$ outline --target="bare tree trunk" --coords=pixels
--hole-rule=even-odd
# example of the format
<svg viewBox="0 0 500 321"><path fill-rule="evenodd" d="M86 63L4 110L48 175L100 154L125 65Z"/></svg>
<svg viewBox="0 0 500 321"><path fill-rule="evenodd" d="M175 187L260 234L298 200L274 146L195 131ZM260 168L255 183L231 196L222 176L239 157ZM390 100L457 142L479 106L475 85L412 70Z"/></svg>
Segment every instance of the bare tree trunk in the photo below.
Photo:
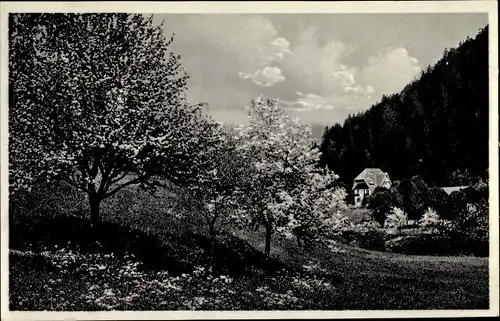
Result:
<svg viewBox="0 0 500 321"><path fill-rule="evenodd" d="M209 230L210 244L209 251L210 261L208 270L211 274L212 273L215 267L215 254L216 240L217 236L213 225L209 225Z"/></svg>
<svg viewBox="0 0 500 321"><path fill-rule="evenodd" d="M265 257L268 258L270 257L270 251L271 243L272 231L270 227L271 226L266 225L265 245Z"/></svg>
<svg viewBox="0 0 500 321"><path fill-rule="evenodd" d="M302 237L301 232L299 227L297 227L293 229L293 232L295 235L297 243L298 246L301 247L303 242Z"/></svg>
<svg viewBox="0 0 500 321"><path fill-rule="evenodd" d="M100 204L102 200L100 196L95 193L91 193L89 194L90 214L91 226L96 226L101 221L100 214Z"/></svg>

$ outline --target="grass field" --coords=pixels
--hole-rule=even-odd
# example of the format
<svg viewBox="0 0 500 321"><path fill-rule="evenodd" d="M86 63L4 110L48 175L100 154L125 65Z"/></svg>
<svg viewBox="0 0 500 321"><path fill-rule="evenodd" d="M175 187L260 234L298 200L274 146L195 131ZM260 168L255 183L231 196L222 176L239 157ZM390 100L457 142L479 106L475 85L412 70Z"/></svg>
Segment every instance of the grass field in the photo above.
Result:
<svg viewBox="0 0 500 321"><path fill-rule="evenodd" d="M332 294L332 302L336 303L340 309L460 309L487 308L489 299L488 274L488 258L463 257L413 256L372 251L339 244L340 253L334 253L322 245L312 250L298 249L292 241L284 239L275 241L274 253L283 261L295 262L299 264L306 264L311 261L317 263L323 269L336 272L341 276L342 282ZM261 238L253 240L255 246L262 248L263 234ZM251 243L253 237L246 237Z"/></svg>
<svg viewBox="0 0 500 321"><path fill-rule="evenodd" d="M413 256L376 252L339 244L334 247L319 245L311 249L298 248L294 240L274 236L272 246L272 260L266 261L262 255L264 235L261 231L231 230L219 242L217 259L220 264L220 274L230 276L234 281L221 287L220 291L227 292L234 301L220 302L212 306L237 309L294 308L339 310L382 309L487 309L489 304L488 273L488 259L473 257L440 257ZM67 193L53 198L41 193L31 206L18 210L10 219L10 284L11 310L61 309L60 301L78 301L90 284L98 282L100 276L83 274L77 268L62 274L41 261L35 253L62 247L79 246L89 253L116 253L116 259L106 258L107 266L116 266L121 254L134 253L137 260L145 263L144 278L152 283L157 270L167 270L172 277L184 274L206 263L207 242L201 218L191 209L180 205L176 194L163 191L156 198L132 188L117 195L103 205L106 223L100 231L89 229L86 220L65 214L79 215L87 204L78 197ZM197 279L187 291L175 303L201 297L207 300L213 293L195 294L205 281ZM185 309L187 305L180 306L159 302L154 307L141 305L139 300L137 304L128 305L126 309ZM152 302L162 295L146 287L140 295ZM293 281L298 277L306 280L302 288L296 288ZM112 290L116 292L111 274L105 274ZM71 309L90 309L89 304ZM278 273L285 270L291 273L284 277ZM306 292L312 283L314 291ZM263 306L261 302L267 302L269 306ZM278 295L279 299L268 301Z"/></svg>

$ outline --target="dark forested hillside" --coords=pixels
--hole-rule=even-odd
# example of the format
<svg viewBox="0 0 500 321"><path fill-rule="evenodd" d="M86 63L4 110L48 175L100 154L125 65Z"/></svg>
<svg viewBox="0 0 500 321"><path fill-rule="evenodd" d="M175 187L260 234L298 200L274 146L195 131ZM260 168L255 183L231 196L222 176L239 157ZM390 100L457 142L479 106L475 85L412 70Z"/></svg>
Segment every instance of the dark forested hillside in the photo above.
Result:
<svg viewBox="0 0 500 321"><path fill-rule="evenodd" d="M425 181L439 185L453 184L453 178L459 171L470 177L486 177L488 167L488 114L489 110L488 53L488 25L473 39L468 38L460 44L458 48L445 50L443 57L437 64L424 70L418 79L407 85L402 92L386 97L365 112L348 116L343 125L337 124L326 129L321 146L323 154L322 163L337 172L343 181L351 183L353 178L366 167L379 167L390 174L394 181L416 175L422 176Z"/></svg>

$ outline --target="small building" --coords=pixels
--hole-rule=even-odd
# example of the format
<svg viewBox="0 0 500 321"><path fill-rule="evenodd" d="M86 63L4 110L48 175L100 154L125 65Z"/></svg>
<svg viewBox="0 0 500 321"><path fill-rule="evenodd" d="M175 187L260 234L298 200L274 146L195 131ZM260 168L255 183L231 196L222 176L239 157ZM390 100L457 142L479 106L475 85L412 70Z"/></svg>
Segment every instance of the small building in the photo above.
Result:
<svg viewBox="0 0 500 321"><path fill-rule="evenodd" d="M354 202L355 206L360 207L362 204L363 200L366 196L370 196L377 187L383 187L390 188L392 183L388 174L389 173L384 172L378 168L365 168L354 180L353 188L354 194Z"/></svg>
<svg viewBox="0 0 500 321"><path fill-rule="evenodd" d="M453 192L463 190L465 190L469 188L469 186L453 186L451 187L441 187L441 189L449 195Z"/></svg>

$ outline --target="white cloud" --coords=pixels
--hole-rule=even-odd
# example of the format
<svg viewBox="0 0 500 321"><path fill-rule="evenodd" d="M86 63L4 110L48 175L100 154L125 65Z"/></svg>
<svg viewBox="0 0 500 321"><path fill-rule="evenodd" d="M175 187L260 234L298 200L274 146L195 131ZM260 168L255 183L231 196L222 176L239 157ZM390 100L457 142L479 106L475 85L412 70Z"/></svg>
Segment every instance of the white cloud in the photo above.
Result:
<svg viewBox="0 0 500 321"><path fill-rule="evenodd" d="M270 44L269 48L270 52L268 57L270 61L279 61L277 62L283 61L286 57L288 55L293 55L293 53L290 49L290 43L284 38L280 37L273 40Z"/></svg>
<svg viewBox="0 0 500 321"><path fill-rule="evenodd" d="M252 73L247 73L239 72L239 76L244 79L250 79L257 85L265 87L269 87L277 83L285 80L285 77L281 73L280 68L276 67L270 67L268 66L261 70L260 69Z"/></svg>
<svg viewBox="0 0 500 321"><path fill-rule="evenodd" d="M272 22L267 18L257 15L188 15L181 17L184 30L178 30L178 25L174 25L174 30L181 35L176 38L176 42L183 42L191 44L196 44L196 49L201 50L208 46L222 54L226 65L229 61L238 63L240 68L248 69L252 69L266 65L268 60L264 53L269 52L273 40L277 38L278 31ZM217 57L209 57L216 61Z"/></svg>
<svg viewBox="0 0 500 321"><path fill-rule="evenodd" d="M355 69L348 70L346 66L342 64L341 70L333 72L333 77L338 80L343 88L343 91L348 94L351 93L357 95L365 95L367 96L373 92L373 86L368 86L364 87L358 84L355 79Z"/></svg>
<svg viewBox="0 0 500 321"><path fill-rule="evenodd" d="M243 105L260 93L259 87L249 85L244 81L239 81L238 72L253 73L257 70L264 70L265 66L270 66L270 60L269 56L278 51L271 43L278 38L278 30L268 18L257 15L194 14L184 15L175 14L164 17L158 17L158 22L165 19L164 29L167 35L175 33L175 37L171 49L175 53L181 55L181 63L190 77L188 81L188 98L191 103L208 102L212 110L219 109L227 110L232 108L243 109Z"/></svg>
<svg viewBox="0 0 500 321"><path fill-rule="evenodd" d="M281 69L276 66L269 66L273 62L279 62L284 60L286 55L293 55L289 48L290 44L285 38L276 38L269 42L267 46L263 45L260 50L262 64L266 67L258 69L254 73L240 72L237 74L244 79L250 79L257 85L265 87L269 87L286 79L282 74Z"/></svg>
<svg viewBox="0 0 500 321"><path fill-rule="evenodd" d="M381 51L377 56L373 56L368 59L368 65L360 70L359 77L363 83L369 84L379 96L396 93L402 90L421 70L417 59L411 56L406 49L401 47L397 48L388 47Z"/></svg>
<svg viewBox="0 0 500 321"><path fill-rule="evenodd" d="M287 82L295 84L309 94L298 95L296 99L285 104L291 109L298 111L324 110L333 109L346 111L357 111L366 109L380 99L383 94L389 94L398 92L417 75L420 70L417 59L411 56L407 50L401 47L395 48L390 47L380 51L378 55L370 57L366 66L354 66L346 63L346 58L355 48L346 43L336 40L328 40L321 43L318 39L318 28L314 26L308 26L303 29L294 40L290 47L294 54L282 64L283 73L287 76Z"/></svg>
<svg viewBox="0 0 500 321"><path fill-rule="evenodd" d="M274 39L271 43L271 45L275 47L276 49L277 50L283 53L293 54L292 53L292 52L289 47L290 47L290 43L284 38L282 37L281 37Z"/></svg>
<svg viewBox="0 0 500 321"><path fill-rule="evenodd" d="M334 92L342 91L343 87L339 80L334 77L334 73L342 70L343 60L344 55L351 49L348 45L341 41L331 39L321 44L318 38L318 26L310 25L303 28L298 33L296 37L292 39L290 47L294 54L284 61L281 66L284 74L298 86L302 90L308 92L315 92L321 95L328 95Z"/></svg>
<svg viewBox="0 0 500 321"><path fill-rule="evenodd" d="M315 93L306 93L296 92L297 99L293 101L280 100L280 104L284 105L290 110L301 112L319 110L330 110L334 109L335 98L331 97L327 97L321 96Z"/></svg>
<svg viewBox="0 0 500 321"><path fill-rule="evenodd" d="M373 86L358 82L359 68L346 64L345 59L353 47L341 41L335 40L326 41L321 44L317 36L318 28L314 26L308 26L303 29L294 40L291 49L295 54L283 62L283 68L288 80L297 85L301 90L305 90L306 94L298 93L294 101L282 101L290 110L303 112L335 110L340 111L346 111L366 107L366 102L374 91Z"/></svg>
<svg viewBox="0 0 500 321"><path fill-rule="evenodd" d="M279 29L269 18L257 15L171 15L166 20L165 30L168 34L177 33L171 50L181 55L183 65L190 76L188 87L188 99L194 103L201 101L209 102L211 110L223 110L222 114L229 109L239 109L234 115L235 120L244 116L242 106L260 94L272 95L283 99L285 105L306 117L318 117L317 121L328 121L334 117L343 117L346 113L365 109L381 98L382 94L398 92L420 71L419 62L404 48L396 47L386 48L369 58L364 66L359 63L362 56L358 55L356 63L349 63L354 60L349 56L359 45L335 37L335 30L321 33L326 37L320 39L319 34L320 28L313 25L304 25L297 30L291 29ZM305 93L294 97L293 93L298 90ZM237 81L241 78L247 81Z"/></svg>
<svg viewBox="0 0 500 321"><path fill-rule="evenodd" d="M273 53L273 54L269 56L270 61L280 61L284 60L284 53L282 52L276 52L278 53Z"/></svg>

